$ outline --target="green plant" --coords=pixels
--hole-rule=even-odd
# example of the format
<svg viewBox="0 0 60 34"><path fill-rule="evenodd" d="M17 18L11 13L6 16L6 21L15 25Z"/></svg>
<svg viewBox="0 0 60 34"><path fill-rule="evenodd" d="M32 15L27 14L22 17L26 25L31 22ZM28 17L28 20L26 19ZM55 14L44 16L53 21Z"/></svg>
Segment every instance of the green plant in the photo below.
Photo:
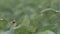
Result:
<svg viewBox="0 0 60 34"><path fill-rule="evenodd" d="M1 34L1 32L4 34L8 32L9 34L51 34L51 33L54 34L60 34L60 3L59 5L60 1L60 0L0 0L0 34ZM13 19L16 19L16 23L13 27L13 24L10 22L14 20ZM48 32L49 32L49 33L45 33ZM10 31L11 32L9 32L9 31Z"/></svg>

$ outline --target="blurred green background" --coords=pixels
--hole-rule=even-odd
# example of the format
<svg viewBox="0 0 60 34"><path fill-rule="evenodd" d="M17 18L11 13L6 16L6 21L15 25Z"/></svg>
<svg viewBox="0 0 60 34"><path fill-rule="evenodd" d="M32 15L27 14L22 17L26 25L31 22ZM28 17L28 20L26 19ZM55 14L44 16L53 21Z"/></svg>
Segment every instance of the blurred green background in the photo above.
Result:
<svg viewBox="0 0 60 34"><path fill-rule="evenodd" d="M23 26L19 28L14 30L12 34L60 34L60 0L0 0L0 26L0 30L3 30L8 28L8 26L13 19L16 19L17 21L17 25L22 24L23 24ZM1 19L4 19L3 22ZM52 10L49 9L50 7L51 9ZM46 9L46 10L45 11L45 9Z"/></svg>

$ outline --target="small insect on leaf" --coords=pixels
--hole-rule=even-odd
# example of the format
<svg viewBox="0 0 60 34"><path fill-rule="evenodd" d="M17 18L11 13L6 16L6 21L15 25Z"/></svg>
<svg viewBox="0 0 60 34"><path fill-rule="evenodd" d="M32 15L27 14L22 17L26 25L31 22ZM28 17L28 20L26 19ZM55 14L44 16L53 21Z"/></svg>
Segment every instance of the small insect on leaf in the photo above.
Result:
<svg viewBox="0 0 60 34"><path fill-rule="evenodd" d="M17 23L16 22L15 18L13 21L13 24Z"/></svg>

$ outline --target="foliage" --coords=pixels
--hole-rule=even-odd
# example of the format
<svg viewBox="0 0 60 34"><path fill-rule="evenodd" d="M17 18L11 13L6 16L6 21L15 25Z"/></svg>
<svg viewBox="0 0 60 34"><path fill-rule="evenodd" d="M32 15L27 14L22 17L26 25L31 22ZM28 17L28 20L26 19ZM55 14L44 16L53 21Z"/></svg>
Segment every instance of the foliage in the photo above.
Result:
<svg viewBox="0 0 60 34"><path fill-rule="evenodd" d="M60 4L59 4L60 3L60 0L0 0L0 30L5 30L5 29L8 29L11 24L11 22L13 19L16 19L17 27L19 25L22 24L22 27L18 28L18 29L13 30L12 34L48 34L48 33L46 33L46 32L49 32L49 34L52 32L53 34L60 34ZM2 19L2 20L1 20ZM45 33L44 32L45 32Z"/></svg>

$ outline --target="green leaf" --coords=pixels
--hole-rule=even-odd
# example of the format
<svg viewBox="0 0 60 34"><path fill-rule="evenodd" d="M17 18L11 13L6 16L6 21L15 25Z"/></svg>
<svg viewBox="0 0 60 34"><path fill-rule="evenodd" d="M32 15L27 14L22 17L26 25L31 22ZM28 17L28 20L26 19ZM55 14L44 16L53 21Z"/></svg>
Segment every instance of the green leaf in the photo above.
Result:
<svg viewBox="0 0 60 34"><path fill-rule="evenodd" d="M25 15L23 21L22 20L22 25L27 26L31 25L30 24L30 19L28 15Z"/></svg>
<svg viewBox="0 0 60 34"><path fill-rule="evenodd" d="M50 24L50 25L45 26L39 29L40 33L41 32L52 29L55 25L54 24Z"/></svg>
<svg viewBox="0 0 60 34"><path fill-rule="evenodd" d="M5 29L9 28L8 27L8 21L4 19L0 19L0 30Z"/></svg>
<svg viewBox="0 0 60 34"><path fill-rule="evenodd" d="M31 32L31 31L28 27L24 26L22 26L22 27L13 31L13 34L27 34Z"/></svg>

